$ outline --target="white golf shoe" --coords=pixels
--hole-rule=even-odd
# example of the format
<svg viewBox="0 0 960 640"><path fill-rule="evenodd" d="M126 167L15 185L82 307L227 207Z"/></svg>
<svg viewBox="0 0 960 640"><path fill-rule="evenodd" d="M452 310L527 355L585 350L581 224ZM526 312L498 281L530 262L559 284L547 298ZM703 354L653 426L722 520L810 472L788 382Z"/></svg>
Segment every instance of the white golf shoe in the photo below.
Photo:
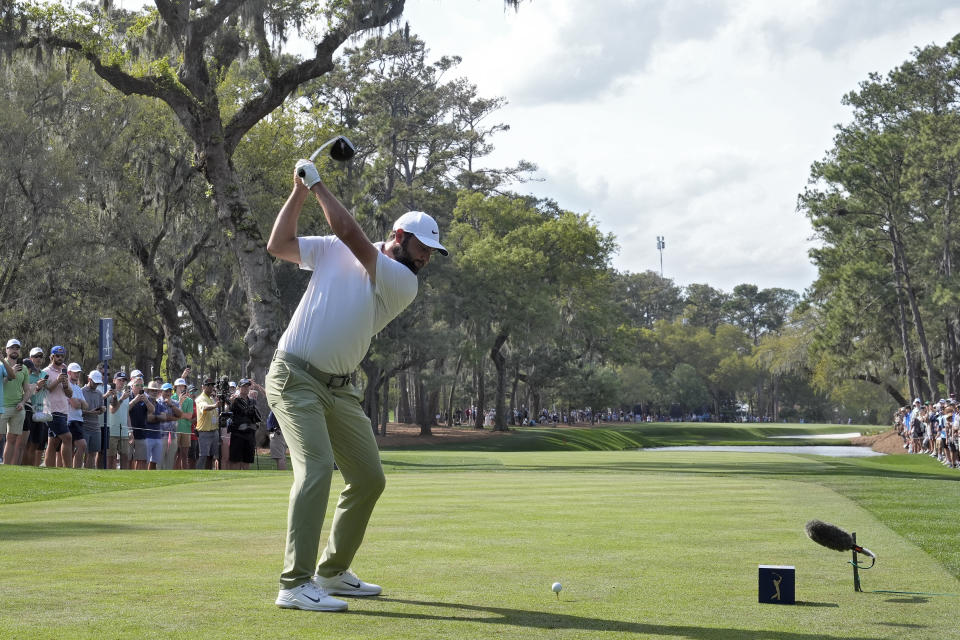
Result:
<svg viewBox="0 0 960 640"><path fill-rule="evenodd" d="M311 580L305 583L289 589L281 589L275 603L278 607L290 609L297 609L315 611L345 611L348 606L346 602L332 597L323 589Z"/></svg>
<svg viewBox="0 0 960 640"><path fill-rule="evenodd" d="M336 595L362 597L379 595L382 591L379 585L368 583L361 580L352 572L348 570L331 577L327 578L315 575L313 579L314 583L321 589L330 594Z"/></svg>

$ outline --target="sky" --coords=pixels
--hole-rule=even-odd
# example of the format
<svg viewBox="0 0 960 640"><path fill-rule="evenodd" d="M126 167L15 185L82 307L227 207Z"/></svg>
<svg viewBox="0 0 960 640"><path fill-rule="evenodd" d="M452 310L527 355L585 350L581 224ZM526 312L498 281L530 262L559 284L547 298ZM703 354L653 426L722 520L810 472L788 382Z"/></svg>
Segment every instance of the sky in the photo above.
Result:
<svg viewBox="0 0 960 640"><path fill-rule="evenodd" d="M523 159L537 164L536 182L513 185L514 190L556 200L564 209L589 214L602 232L615 234L619 248L612 265L621 272L661 271L656 236L664 236L663 275L681 286L701 282L727 292L741 282L803 291L817 277L808 257L813 230L795 205L806 184L811 163L823 158L832 143L836 125L851 118L841 98L875 71L884 74L907 60L915 47L947 43L960 29L960 10L952 2L928 0L592 0L526 0L515 13L499 0L407 0L403 21L426 42L432 56L457 55L463 59L455 74L470 79L484 97L502 96L509 103L495 115L511 129L496 136L488 166L510 166Z"/></svg>

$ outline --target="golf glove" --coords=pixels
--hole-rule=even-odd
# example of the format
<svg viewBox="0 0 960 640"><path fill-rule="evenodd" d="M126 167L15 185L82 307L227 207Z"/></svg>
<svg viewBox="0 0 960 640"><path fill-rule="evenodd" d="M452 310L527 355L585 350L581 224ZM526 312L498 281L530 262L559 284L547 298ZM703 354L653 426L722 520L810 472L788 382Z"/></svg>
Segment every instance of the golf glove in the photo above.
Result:
<svg viewBox="0 0 960 640"><path fill-rule="evenodd" d="M309 189L316 183L320 182L320 178L317 170L313 162L305 159L299 159L296 164L296 173L301 179L304 185Z"/></svg>

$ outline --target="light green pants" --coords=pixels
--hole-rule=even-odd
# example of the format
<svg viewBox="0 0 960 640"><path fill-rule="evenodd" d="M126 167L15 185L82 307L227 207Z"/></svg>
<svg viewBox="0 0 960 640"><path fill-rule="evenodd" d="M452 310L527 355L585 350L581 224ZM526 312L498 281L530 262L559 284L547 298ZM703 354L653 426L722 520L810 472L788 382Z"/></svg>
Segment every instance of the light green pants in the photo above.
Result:
<svg viewBox="0 0 960 640"><path fill-rule="evenodd" d="M324 578L348 569L362 541L373 508L385 485L385 479L370 422L361 408L361 396L351 385L330 389L301 368L278 355L274 358L266 379L267 398L290 450L294 479L290 492L284 565L280 580L281 588L288 589L309 581L315 572ZM321 533L329 496L334 460L340 469L346 485L340 496L325 549L318 566L317 558Z"/></svg>

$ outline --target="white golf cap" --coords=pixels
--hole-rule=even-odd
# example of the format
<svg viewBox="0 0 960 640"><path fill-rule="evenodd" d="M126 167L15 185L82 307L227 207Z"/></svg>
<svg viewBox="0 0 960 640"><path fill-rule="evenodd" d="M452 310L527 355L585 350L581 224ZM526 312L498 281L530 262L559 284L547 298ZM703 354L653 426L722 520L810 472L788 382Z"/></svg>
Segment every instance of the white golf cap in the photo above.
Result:
<svg viewBox="0 0 960 640"><path fill-rule="evenodd" d="M407 233L412 233L424 245L435 249L445 256L449 253L439 242L439 231L437 223L431 216L426 213L418 211L409 211L398 218L393 225L393 231L400 229Z"/></svg>
<svg viewBox="0 0 960 640"><path fill-rule="evenodd" d="M82 372L82 368L78 363L74 362L69 364L67 368L68 372Z"/></svg>
<svg viewBox="0 0 960 640"><path fill-rule="evenodd" d="M134 369L130 374L130 378L143 377L143 373L138 369Z"/></svg>
<svg viewBox="0 0 960 640"><path fill-rule="evenodd" d="M29 354L30 356L39 355L43 356L43 349L39 347L35 347L30 350Z"/></svg>
<svg viewBox="0 0 960 640"><path fill-rule="evenodd" d="M102 384L103 378L101 372L97 370L92 370L88 375L88 379L92 380L95 384Z"/></svg>
<svg viewBox="0 0 960 640"><path fill-rule="evenodd" d="M13 338L6 343L6 348L11 348L9 347L16 346L20 348L21 344L18 339Z"/></svg>
<svg viewBox="0 0 960 640"><path fill-rule="evenodd" d="M179 378L174 381L173 385L176 387L177 386L187 386L187 381L183 378Z"/></svg>

